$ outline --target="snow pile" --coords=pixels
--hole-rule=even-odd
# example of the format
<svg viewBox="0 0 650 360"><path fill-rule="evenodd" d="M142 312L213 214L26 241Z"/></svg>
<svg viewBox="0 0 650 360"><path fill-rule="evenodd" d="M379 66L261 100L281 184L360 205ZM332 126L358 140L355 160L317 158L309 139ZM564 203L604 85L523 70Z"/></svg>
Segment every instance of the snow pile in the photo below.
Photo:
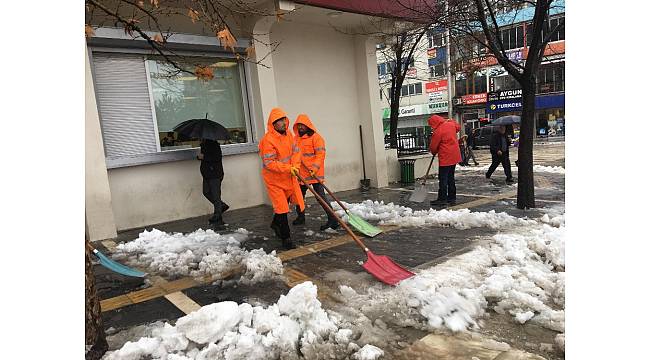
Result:
<svg viewBox="0 0 650 360"><path fill-rule="evenodd" d="M552 166L534 165L533 167L533 171L536 172L543 172L559 174L565 174L565 169L564 167L556 166Z"/></svg>
<svg viewBox="0 0 650 360"><path fill-rule="evenodd" d="M555 340L555 344L557 347L561 352L565 352L565 334L564 333L556 335Z"/></svg>
<svg viewBox="0 0 650 360"><path fill-rule="evenodd" d="M555 166L533 165L533 172L540 172L560 174L565 174L565 167ZM456 167L457 170L464 171L478 171L487 172L490 165L486 165L482 166L460 166ZM516 171L519 169L513 165L512 167L512 171Z"/></svg>
<svg viewBox="0 0 650 360"><path fill-rule="evenodd" d="M386 204L382 202L367 200L360 203L343 203L351 212L367 220L380 220L379 224L406 226L419 226L428 225L453 227L459 229L465 229L479 227L488 227L494 229L519 225L531 225L536 223L535 221L518 218L503 212L497 213L493 210L489 212L472 212L468 209L452 210L438 210L432 209L415 211L410 208L390 203ZM331 204L344 221L348 220L345 212L335 203Z"/></svg>
<svg viewBox="0 0 650 360"><path fill-rule="evenodd" d="M268 307L252 306L246 303L239 304L229 301L207 305L177 320L175 327L168 324L153 330L151 337L144 337L134 342L127 342L121 349L107 354L105 360L133 360L150 358L173 359L194 359L198 360L217 359L275 359L322 358L326 354L328 358L339 359L354 357L358 359L376 359L383 354L383 350L366 344L360 351L358 345L352 342L353 330L338 327L340 323L336 317L325 312L316 296L318 288L310 282L304 282L291 289L286 296L282 295L277 303Z"/></svg>
<svg viewBox="0 0 650 360"><path fill-rule="evenodd" d="M365 345L365 346L358 351L358 352L353 355L353 358L359 360L375 360L384 355L384 351L372 345Z"/></svg>
<svg viewBox="0 0 650 360"><path fill-rule="evenodd" d="M509 314L519 323L531 322L556 331L564 331L564 298L565 294L564 267L564 242L565 226L555 227L539 223L532 229L518 228L517 232L494 235L490 243L425 270L391 288L377 284L368 288L364 295L344 285L339 288L351 306L365 312L379 311L392 314L394 322L399 325L420 328L424 330L441 329L460 331L479 328L478 322L488 307L501 314Z"/></svg>
<svg viewBox="0 0 650 360"><path fill-rule="evenodd" d="M207 275L212 276L221 276L236 268L242 267L243 273L240 281L247 283L253 283L266 280L281 275L283 270L281 262L274 252L267 254L261 249L246 251L240 247L241 243L246 240L248 232L244 229L238 229L235 233L222 235L210 230L205 231L200 229L190 234L175 233L171 234L155 229L140 233L138 238L128 243L118 244L114 256L117 260L126 260L127 264L143 269L150 273L168 276L183 276L202 277Z"/></svg>

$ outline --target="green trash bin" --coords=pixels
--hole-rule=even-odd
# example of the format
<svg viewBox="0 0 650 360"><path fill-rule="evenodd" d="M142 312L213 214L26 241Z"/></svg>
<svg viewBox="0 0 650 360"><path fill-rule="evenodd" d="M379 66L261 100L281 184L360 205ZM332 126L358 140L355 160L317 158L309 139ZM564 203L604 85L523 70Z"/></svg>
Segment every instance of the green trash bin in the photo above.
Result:
<svg viewBox="0 0 650 360"><path fill-rule="evenodd" d="M401 182L402 185L406 185L413 184L415 179L414 172L415 159L399 159L400 166Z"/></svg>

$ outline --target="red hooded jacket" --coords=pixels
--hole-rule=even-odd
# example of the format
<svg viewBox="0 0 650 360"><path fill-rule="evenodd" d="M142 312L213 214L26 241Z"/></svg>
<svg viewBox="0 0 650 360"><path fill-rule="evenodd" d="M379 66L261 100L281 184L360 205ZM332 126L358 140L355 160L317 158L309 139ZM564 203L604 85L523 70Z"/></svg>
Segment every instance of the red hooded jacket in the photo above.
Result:
<svg viewBox="0 0 650 360"><path fill-rule="evenodd" d="M454 165L462 161L458 141L456 133L460 132L460 125L454 121L445 119L437 115L432 115L428 121L429 124L433 132L429 146L430 152L434 155L438 154L439 162L439 166L447 166Z"/></svg>

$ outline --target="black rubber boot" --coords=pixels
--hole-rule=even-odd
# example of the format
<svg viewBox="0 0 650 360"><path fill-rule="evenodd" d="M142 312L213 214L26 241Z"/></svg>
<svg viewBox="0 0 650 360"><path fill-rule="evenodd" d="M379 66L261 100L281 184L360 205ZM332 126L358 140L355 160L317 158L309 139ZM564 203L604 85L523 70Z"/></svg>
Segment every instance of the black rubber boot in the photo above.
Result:
<svg viewBox="0 0 650 360"><path fill-rule="evenodd" d="M280 215L275 213L271 225L270 223L271 230L272 228L275 234L278 238L282 238L281 230L278 217Z"/></svg>
<svg viewBox="0 0 650 360"><path fill-rule="evenodd" d="M220 216L217 220L211 223L214 230L223 230L226 228L223 220Z"/></svg>
<svg viewBox="0 0 650 360"><path fill-rule="evenodd" d="M298 206L296 206L297 217L296 218L292 223L294 225L301 225L305 224L305 214L304 212L300 212L300 210Z"/></svg>
<svg viewBox="0 0 650 360"><path fill-rule="evenodd" d="M329 215L327 223L321 225L320 230L323 231L329 228L335 230L340 227L340 225L338 221L334 218L330 216Z"/></svg>

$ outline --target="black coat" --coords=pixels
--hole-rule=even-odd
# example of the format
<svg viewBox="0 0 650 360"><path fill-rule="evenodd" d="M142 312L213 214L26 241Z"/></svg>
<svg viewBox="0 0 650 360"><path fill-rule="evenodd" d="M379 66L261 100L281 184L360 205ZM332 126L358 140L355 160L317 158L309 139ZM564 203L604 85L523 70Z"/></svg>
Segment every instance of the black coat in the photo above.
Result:
<svg viewBox="0 0 650 360"><path fill-rule="evenodd" d="M202 176L209 179L214 178L223 179L224 175L222 160L222 153L220 145L217 141L205 140L201 144L201 152L203 155L203 160L201 161L200 170Z"/></svg>
<svg viewBox="0 0 650 360"><path fill-rule="evenodd" d="M501 134L498 132L494 132L491 137L490 142L490 151L492 155L497 156L497 150L501 150L505 156L509 155L510 140L506 134ZM503 148L505 144L505 149Z"/></svg>

